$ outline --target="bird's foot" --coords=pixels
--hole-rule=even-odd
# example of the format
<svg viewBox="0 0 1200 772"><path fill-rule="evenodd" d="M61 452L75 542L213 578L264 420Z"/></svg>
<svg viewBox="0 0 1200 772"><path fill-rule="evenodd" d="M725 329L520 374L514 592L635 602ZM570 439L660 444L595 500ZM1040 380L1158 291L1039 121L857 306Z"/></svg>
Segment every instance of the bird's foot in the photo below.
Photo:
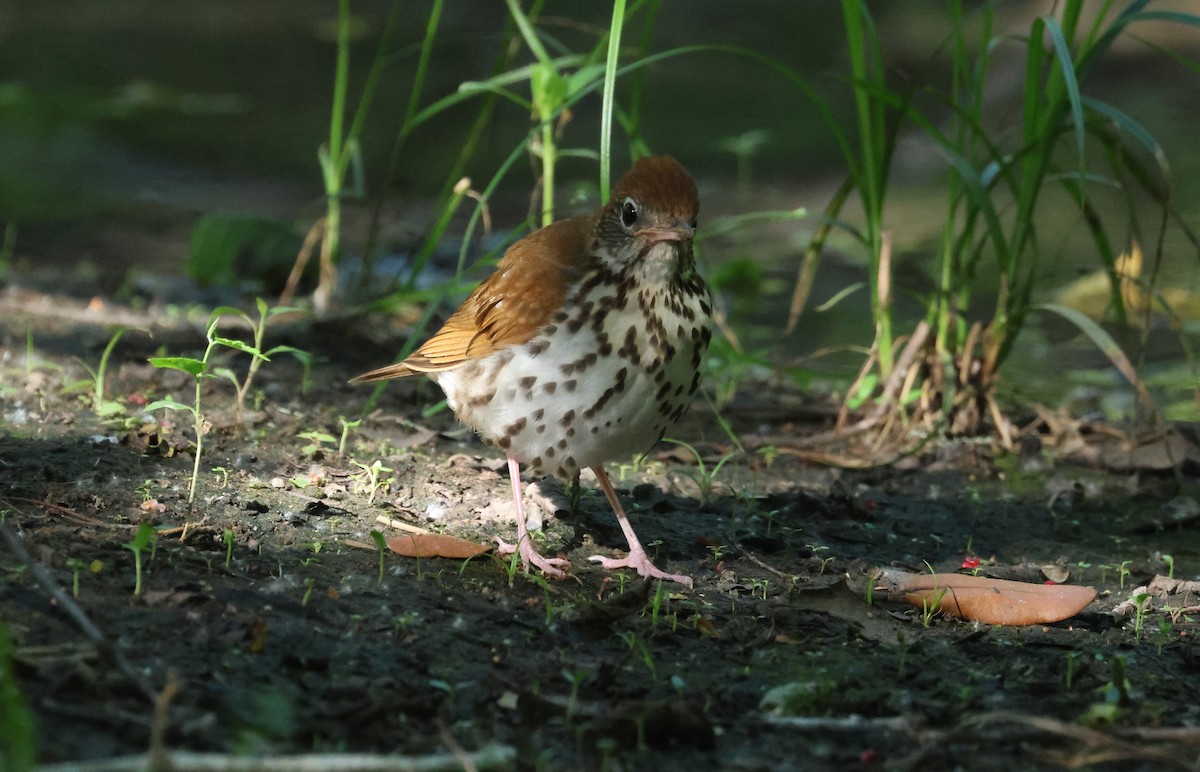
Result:
<svg viewBox="0 0 1200 772"><path fill-rule="evenodd" d="M557 567L559 566L570 567L569 560L558 558L547 558L539 553L528 538L520 540L519 546L510 544L499 537L494 537L497 544L497 553L501 555L511 555L518 552L523 568L527 574L531 565L540 569L545 575L555 579L565 579L566 573Z"/></svg>
<svg viewBox="0 0 1200 772"><path fill-rule="evenodd" d="M667 573L655 567L644 551L640 548L633 550L624 558L610 558L598 555L591 556L588 560L599 563L604 569L634 568L641 577L659 579L676 582L690 589L693 587L693 580L685 575L676 575Z"/></svg>

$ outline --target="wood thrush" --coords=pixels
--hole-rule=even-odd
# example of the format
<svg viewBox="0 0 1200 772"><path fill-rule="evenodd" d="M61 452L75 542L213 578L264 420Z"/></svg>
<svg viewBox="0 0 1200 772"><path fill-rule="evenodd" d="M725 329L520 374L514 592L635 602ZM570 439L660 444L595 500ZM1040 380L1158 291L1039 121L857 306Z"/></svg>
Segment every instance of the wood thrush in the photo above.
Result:
<svg viewBox="0 0 1200 772"><path fill-rule="evenodd" d="M518 552L526 571L531 564L557 579L568 561L541 556L528 536L521 492L520 467L566 479L584 467L592 468L629 544L626 558L590 557L607 568L633 567L642 577L667 579L692 587L690 577L666 573L654 566L640 543L602 466L606 462L648 452L685 412L700 382L700 363L711 336L711 302L708 290L695 268L692 247L699 202L694 179L673 157L649 157L639 160L616 186L611 201L597 212L555 222L510 246L495 270L428 341L404 361L360 375L351 382L369 382L425 373L438 382L456 416L507 455L518 526L517 545L500 544L502 553Z"/></svg>

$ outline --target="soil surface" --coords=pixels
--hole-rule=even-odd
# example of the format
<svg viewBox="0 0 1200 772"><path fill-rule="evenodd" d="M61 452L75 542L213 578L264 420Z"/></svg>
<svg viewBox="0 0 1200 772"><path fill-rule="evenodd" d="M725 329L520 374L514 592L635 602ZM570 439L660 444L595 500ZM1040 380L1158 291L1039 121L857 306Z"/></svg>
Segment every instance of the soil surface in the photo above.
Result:
<svg viewBox="0 0 1200 772"><path fill-rule="evenodd" d="M837 405L798 392L782 380L746 380L721 412L731 429L723 432L709 403L699 402L673 435L685 442L609 468L617 489L660 567L694 577L694 590L598 569L587 557L622 554L625 543L595 480L582 479L578 494L552 481L531 486L526 508L542 522L535 536L543 552L571 560L569 579L549 582L489 553L468 560L380 555L370 534L442 533L487 545L516 531L504 459L455 423L431 381L392 384L372 403L372 389L347 385L348 377L391 360L407 331L379 317L281 321L268 331L266 346L292 345L313 355L311 369L282 354L258 370L241 417L227 379L204 380L201 407L208 423L194 498L188 498L195 451L189 414L143 407L165 397L191 404L195 385L187 373L151 367L148 355L201 356L206 315L75 300L8 287L0 314L0 507L11 543L0 551L0 614L12 643L12 670L33 716L41 762L90 761L163 749L279 756L321 753L422 757L449 753L450 767L546 769L838 769L1195 768L1200 738L1200 652L1196 644L1197 598L1190 585L1147 590L1155 575L1195 580L1200 564L1195 462L1160 471L1072 466L1033 428L1013 455L984 440L928 443L920 455L886 468L851 471L806 463L779 441L829 429ZM1079 614L1056 624L1004 627L947 618L872 591L874 568L954 572L975 556L980 574L1043 584L1048 578L1097 588L1099 597ZM98 412L91 375L117 323L128 327L107 364L103 409ZM157 534L142 552L139 594L132 545L143 522ZM250 357L222 348L216 361L244 379ZM247 340L248 331L232 326L222 333Z"/></svg>

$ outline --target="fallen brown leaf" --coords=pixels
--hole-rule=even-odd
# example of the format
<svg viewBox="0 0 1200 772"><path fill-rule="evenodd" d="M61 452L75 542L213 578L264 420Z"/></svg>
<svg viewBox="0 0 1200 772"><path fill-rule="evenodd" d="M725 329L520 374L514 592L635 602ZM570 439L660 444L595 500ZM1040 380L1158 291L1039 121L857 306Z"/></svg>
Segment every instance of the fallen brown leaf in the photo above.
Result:
<svg viewBox="0 0 1200 772"><path fill-rule="evenodd" d="M459 538L440 534L415 534L393 537L387 541L388 549L403 556L416 558L439 557L457 559L463 559L482 554L490 550L490 546Z"/></svg>
<svg viewBox="0 0 1200 772"><path fill-rule="evenodd" d="M886 569L880 573L880 579L890 586L889 591L903 596L906 601L922 608L932 608L947 615L984 623L1018 626L1057 622L1075 615L1096 597L1095 589L1074 585L1042 585L961 574L914 574Z"/></svg>

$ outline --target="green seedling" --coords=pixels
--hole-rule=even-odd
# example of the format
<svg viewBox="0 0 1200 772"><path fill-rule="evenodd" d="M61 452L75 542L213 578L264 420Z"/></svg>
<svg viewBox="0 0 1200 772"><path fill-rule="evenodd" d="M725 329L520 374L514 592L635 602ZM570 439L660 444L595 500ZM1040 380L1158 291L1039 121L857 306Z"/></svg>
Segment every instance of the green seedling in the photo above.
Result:
<svg viewBox="0 0 1200 772"><path fill-rule="evenodd" d="M228 485L230 470L222 466L212 467L211 471L218 480L219 478L219 488L226 488Z"/></svg>
<svg viewBox="0 0 1200 772"><path fill-rule="evenodd" d="M658 624L663 608L663 604L667 600L668 594L662 581L657 581L655 585L655 591L650 603L650 612L652 627L653 630L657 630Z"/></svg>
<svg viewBox="0 0 1200 772"><path fill-rule="evenodd" d="M152 479L147 479L134 489L139 494L144 502L149 501L155 497L152 490L156 485L156 481Z"/></svg>
<svg viewBox="0 0 1200 772"><path fill-rule="evenodd" d="M101 356L98 366L95 371L85 366L93 380L93 406L96 413L102 419L118 415L124 411L124 406L119 402L105 399L105 382L107 367L112 353L125 331L125 327L118 327L110 339Z"/></svg>
<svg viewBox="0 0 1200 772"><path fill-rule="evenodd" d="M157 542L157 532L152 524L148 521L143 521L138 527L131 542L124 544L123 547L133 552L135 559L135 583L134 596L140 596L142 588L142 552L149 547L153 550Z"/></svg>
<svg viewBox="0 0 1200 772"><path fill-rule="evenodd" d="M339 415L338 420L341 427L341 434L338 443L338 454L344 456L347 443L351 430L360 426L362 422L361 418L353 421Z"/></svg>
<svg viewBox="0 0 1200 772"><path fill-rule="evenodd" d="M1168 578L1173 579L1175 567L1175 562L1173 556L1164 553L1161 557L1163 561L1168 567Z"/></svg>
<svg viewBox="0 0 1200 772"><path fill-rule="evenodd" d="M820 553L831 549L827 546L813 544L809 544L805 546L812 551L814 557L820 559L819 574L823 574L829 562L831 562L834 558L832 555L825 558L820 557Z"/></svg>
<svg viewBox="0 0 1200 772"><path fill-rule="evenodd" d="M235 537L234 531L229 528L223 529L223 539L226 549L226 553L224 565L227 570L230 568Z"/></svg>
<svg viewBox="0 0 1200 772"><path fill-rule="evenodd" d="M936 585L931 589L938 590L938 591L931 602L928 597L923 596L922 601L922 625L926 628L930 627L933 619L936 614L947 591L946 587L938 589ZM928 561L924 562L931 575L936 575L935 571Z"/></svg>
<svg viewBox="0 0 1200 772"><path fill-rule="evenodd" d="M72 571L72 593L74 598L78 599L79 595L79 578L82 571L86 569L88 565L83 561L76 558L70 558L67 562L68 566Z"/></svg>
<svg viewBox="0 0 1200 772"><path fill-rule="evenodd" d="M1075 669L1076 658L1080 655L1075 651L1071 651L1066 653L1065 683L1065 687L1068 691L1072 688Z"/></svg>
<svg viewBox="0 0 1200 772"><path fill-rule="evenodd" d="M694 456L696 463L696 471L688 474L697 485L699 502L702 507L708 500L714 489L717 475L726 463L735 457L736 453L729 453L725 455L709 470L700 454L695 447L683 441L665 438L664 441L687 449Z"/></svg>
<svg viewBox="0 0 1200 772"><path fill-rule="evenodd" d="M256 322L240 309L225 306L212 310L206 330L207 345L201 358L181 357L152 357L148 360L155 368L179 370L188 374L194 379L194 395L192 405L187 405L170 398L154 401L144 409L149 412L159 409L167 409L189 413L192 417L195 440L194 464L189 489L188 503L193 503L203 449L203 439L210 427L202 408L202 379L221 376L231 380L237 390L237 409L239 421L243 414L245 395L261 362L270 361L269 356L278 353L291 353L307 366L309 355L289 346L278 346L266 352L260 351L268 317L287 309L268 309L264 300L256 299L260 319ZM253 357L246 379L240 382L228 368L214 368L211 359L218 346L246 353ZM225 316L238 316L250 323L254 336L253 344L217 335L218 322Z"/></svg>
<svg viewBox="0 0 1200 772"><path fill-rule="evenodd" d="M1133 598L1135 606L1134 629L1135 640L1140 640L1141 633L1144 625L1146 615L1149 609L1151 597L1149 593L1138 593Z"/></svg>
<svg viewBox="0 0 1200 772"><path fill-rule="evenodd" d="M245 401L257 372L264 362L269 362L272 356L288 353L300 362L306 373L311 364L311 356L306 352L291 346L280 345L264 351L263 344L269 318L278 314L294 311L294 308L283 306L270 309L262 298L256 298L257 320L239 309L228 307L218 308L213 312L214 316L238 316L245 320L251 329L253 341L249 344L237 340L219 337L214 340L223 346L252 355L245 378L241 379L229 368L217 367L212 370L214 375L229 380L235 388L236 396L236 416L239 423L243 421L245 410Z"/></svg>
<svg viewBox="0 0 1200 772"><path fill-rule="evenodd" d="M737 163L737 194L740 199L744 200L749 196L751 181L751 161L770 140L770 133L761 129L753 129L725 140L721 144L722 149L731 153L735 156Z"/></svg>
<svg viewBox="0 0 1200 772"><path fill-rule="evenodd" d="M377 584L382 584L384 576L385 558L388 548L386 539L382 533L376 530L371 530L370 536L376 547L379 553Z"/></svg>
<svg viewBox="0 0 1200 772"><path fill-rule="evenodd" d="M369 465L353 460L354 465L359 467L360 471L350 475L354 481L354 492L359 493L368 492L368 504L372 504L380 490L388 487L394 482L395 478L391 476L383 476L391 473L395 470L385 466L377 459Z"/></svg>
<svg viewBox="0 0 1200 772"><path fill-rule="evenodd" d="M1123 589L1125 583L1131 572L1129 567L1133 561L1130 560L1124 560L1117 567L1119 575L1119 588Z"/></svg>
<svg viewBox="0 0 1200 772"><path fill-rule="evenodd" d="M934 618L947 591L947 588L941 588L937 593L932 601L925 599L922 600L922 626L926 628L930 627Z"/></svg>
<svg viewBox="0 0 1200 772"><path fill-rule="evenodd" d="M1159 620L1158 627L1158 634L1156 640L1156 645L1157 655L1161 656L1163 647L1172 638L1171 634L1173 629L1172 622L1165 616Z"/></svg>
<svg viewBox="0 0 1200 772"><path fill-rule="evenodd" d="M591 671L585 668L574 670L564 669L560 672L570 686L570 692L567 703L566 710L566 719L569 724L573 719L578 700L580 688L587 679L591 675Z"/></svg>
<svg viewBox="0 0 1200 772"><path fill-rule="evenodd" d="M306 607L312 595L315 585L315 579L310 577L304 580L305 591L302 598L302 607Z"/></svg>
<svg viewBox="0 0 1200 772"><path fill-rule="evenodd" d="M324 444L336 442L336 438L327 433L315 430L310 430L297 435L298 438L306 440L310 443L301 449L301 453L306 456L311 456L323 449Z"/></svg>
<svg viewBox="0 0 1200 772"><path fill-rule="evenodd" d="M781 452L777 446L770 444L759 448L755 453L761 457L766 469L771 469Z"/></svg>

